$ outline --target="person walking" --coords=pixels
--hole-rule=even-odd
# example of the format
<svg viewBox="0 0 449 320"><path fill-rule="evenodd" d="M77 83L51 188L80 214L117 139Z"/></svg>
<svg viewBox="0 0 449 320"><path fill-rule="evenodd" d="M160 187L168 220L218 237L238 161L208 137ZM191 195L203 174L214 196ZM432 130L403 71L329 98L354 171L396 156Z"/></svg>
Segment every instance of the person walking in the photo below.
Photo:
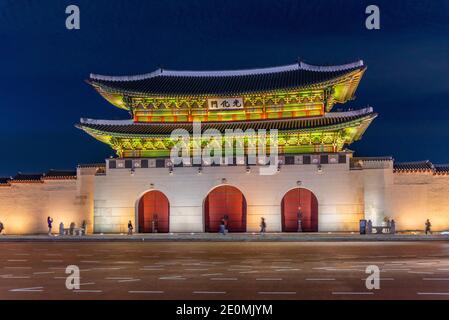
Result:
<svg viewBox="0 0 449 320"><path fill-rule="evenodd" d="M52 227L53 219L49 216L47 217L48 231L48 235L51 236L52 234Z"/></svg>
<svg viewBox="0 0 449 320"><path fill-rule="evenodd" d="M1 235L4 229L4 226L2 222L0 220L0 233Z"/></svg>
<svg viewBox="0 0 449 320"><path fill-rule="evenodd" d="M82 235L86 235L87 231L87 224L86 220L83 220L81 226L81 233Z"/></svg>
<svg viewBox="0 0 449 320"><path fill-rule="evenodd" d="M133 233L133 226L131 220L129 220L128 225L128 235L132 235Z"/></svg>
<svg viewBox="0 0 449 320"><path fill-rule="evenodd" d="M260 228L260 233L263 234L266 232L266 224L264 216L263 218L262 216L260 226L261 230Z"/></svg>
<svg viewBox="0 0 449 320"><path fill-rule="evenodd" d="M390 228L390 232L391 234L395 234L396 230L394 229L396 228L394 219L391 220Z"/></svg>
<svg viewBox="0 0 449 320"><path fill-rule="evenodd" d="M427 235L428 233L432 234L431 229L431 223L429 219L428 218L425 224L425 234Z"/></svg>

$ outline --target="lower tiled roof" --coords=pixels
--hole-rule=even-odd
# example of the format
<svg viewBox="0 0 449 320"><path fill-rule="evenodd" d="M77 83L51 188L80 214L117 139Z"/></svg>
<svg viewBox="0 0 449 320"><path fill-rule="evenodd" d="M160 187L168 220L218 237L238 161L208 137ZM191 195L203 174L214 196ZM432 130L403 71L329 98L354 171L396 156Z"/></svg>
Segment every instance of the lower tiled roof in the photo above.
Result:
<svg viewBox="0 0 449 320"><path fill-rule="evenodd" d="M90 164L80 164L76 167L83 168L101 168L106 166L106 164L104 163L94 163Z"/></svg>
<svg viewBox="0 0 449 320"><path fill-rule="evenodd" d="M11 177L0 177L0 185L8 185L6 186L10 185Z"/></svg>
<svg viewBox="0 0 449 320"><path fill-rule="evenodd" d="M373 119L377 114L373 112L372 108L367 108L350 112L330 113L320 117L280 119L255 120L241 121L213 122L201 122L201 128L202 132L208 129L216 129L223 133L227 129L233 130L240 129L244 131L248 129L260 130L259 129L297 130L315 128L320 128L348 123L352 121L367 119ZM175 123L135 123L127 121L106 121L100 120L82 119L81 123L77 126L82 129L90 129L113 134L134 135L170 135L176 129L184 129L191 133L193 132L193 126L192 122Z"/></svg>
<svg viewBox="0 0 449 320"><path fill-rule="evenodd" d="M445 175L449 174L449 164L434 164L428 160L423 161L407 162L398 163L394 163L394 172L401 173L432 173L435 175Z"/></svg>
<svg viewBox="0 0 449 320"><path fill-rule="evenodd" d="M393 157L389 156L381 156L379 157L353 157L354 161L362 160L360 161L390 161L394 160Z"/></svg>
<svg viewBox="0 0 449 320"><path fill-rule="evenodd" d="M76 170L56 170L52 169L45 173L24 173L18 172L14 177L8 178L0 178L0 184L6 185L10 185L12 183L42 183L46 180L60 180L75 179L77 178L77 174Z"/></svg>
<svg viewBox="0 0 449 320"><path fill-rule="evenodd" d="M11 182L42 182L42 179L44 175L41 173L36 173L38 174L32 173L33 174L22 173L20 172L14 176Z"/></svg>
<svg viewBox="0 0 449 320"><path fill-rule="evenodd" d="M445 175L449 174L449 164L442 164L438 165L434 165L436 174Z"/></svg>
<svg viewBox="0 0 449 320"><path fill-rule="evenodd" d="M407 162L397 163L394 164L394 171L397 172L427 172L425 171L433 172L434 168L433 164L428 160L424 160L426 161Z"/></svg>
<svg viewBox="0 0 449 320"><path fill-rule="evenodd" d="M76 179L77 174L76 170L57 170L51 169L51 170L44 174L43 179Z"/></svg>

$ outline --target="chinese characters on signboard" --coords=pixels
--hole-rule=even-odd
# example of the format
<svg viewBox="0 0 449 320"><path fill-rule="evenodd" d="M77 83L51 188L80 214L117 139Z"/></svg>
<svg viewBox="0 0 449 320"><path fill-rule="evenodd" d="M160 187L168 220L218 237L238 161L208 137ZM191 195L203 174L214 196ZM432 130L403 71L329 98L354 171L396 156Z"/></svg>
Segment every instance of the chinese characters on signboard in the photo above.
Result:
<svg viewBox="0 0 449 320"><path fill-rule="evenodd" d="M243 100L243 98L231 98L221 99L218 98L214 99L208 99L208 109L211 110L224 110L239 109L243 109L244 105Z"/></svg>

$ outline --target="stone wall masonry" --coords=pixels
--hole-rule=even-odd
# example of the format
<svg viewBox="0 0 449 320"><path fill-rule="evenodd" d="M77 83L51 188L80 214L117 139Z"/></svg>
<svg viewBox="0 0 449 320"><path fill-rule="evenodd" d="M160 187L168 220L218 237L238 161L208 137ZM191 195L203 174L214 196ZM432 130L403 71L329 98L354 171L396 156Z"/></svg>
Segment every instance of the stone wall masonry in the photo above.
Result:
<svg viewBox="0 0 449 320"><path fill-rule="evenodd" d="M75 222L79 227L84 219L88 222L88 227L92 228L93 222L89 201L92 195L87 192L79 192L86 189L86 185L80 186L79 180L47 180L43 183L13 183L9 186L0 187L0 220L4 225L6 234L35 234L48 232L47 225L47 217L50 216L54 219L53 226L53 231L58 232L60 222L63 222L67 228L71 222Z"/></svg>
<svg viewBox="0 0 449 320"><path fill-rule="evenodd" d="M104 174L96 175L96 168L78 168L77 180L46 180L42 183L13 183L9 186L0 186L0 220L5 225L5 234L34 234L47 232L46 218L51 215L54 219L54 232L58 232L59 223L63 222L67 228L72 221L79 225L85 219L88 224L88 232L103 233L126 233L129 219L138 228L138 203L143 193L157 189L166 195L170 203L170 232L204 232L203 204L208 193L216 187L225 184L237 187L244 194L247 204L247 232L258 232L261 216L266 219L267 231L281 231L281 200L289 190L299 187L308 189L314 193L318 201L318 228L320 232L337 231L358 231L359 219L372 219L375 225L381 224L385 217L396 220L396 230L423 230L426 218L431 220L434 231L449 230L449 176L429 173L393 173L392 162L361 167L352 171L347 164L323 164L320 173L316 165L284 165L278 173L266 176L260 175L258 166L252 166L248 174L245 166L204 167L200 176L196 167L175 167L172 176L167 168L136 168L133 175L129 169L113 169Z"/></svg>
<svg viewBox="0 0 449 320"><path fill-rule="evenodd" d="M128 220L132 220L137 230L137 208L139 199L144 193L154 189L163 192L170 202L170 232L204 232L203 202L208 193L215 187L225 184L237 187L244 194L247 204L247 232L258 231L261 217L265 217L268 231L281 231L281 202L284 195L293 188L300 187L309 189L316 195L319 205L319 231L357 231L359 218L363 218L363 178L360 172L349 170L348 164L334 164L330 165L322 165L322 173L318 172L316 165L293 165L283 166L279 172L273 175L260 175L258 166L253 166L250 173L246 173L245 166L204 167L200 176L196 167L177 167L171 176L167 168L137 168L132 175L130 170L122 169L108 170L107 175L95 176L95 195L94 208L95 232L111 233L125 232Z"/></svg>

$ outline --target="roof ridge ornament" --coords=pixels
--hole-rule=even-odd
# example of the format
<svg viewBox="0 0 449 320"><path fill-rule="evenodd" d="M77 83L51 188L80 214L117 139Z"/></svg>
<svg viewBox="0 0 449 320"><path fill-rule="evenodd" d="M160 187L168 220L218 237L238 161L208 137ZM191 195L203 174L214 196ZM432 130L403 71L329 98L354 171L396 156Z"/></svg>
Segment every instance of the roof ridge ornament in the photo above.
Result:
<svg viewBox="0 0 449 320"><path fill-rule="evenodd" d="M96 119L86 118L81 118L80 120L80 124L91 124L104 125L108 125L112 123L114 124L127 125L132 124L134 123L133 119L115 120Z"/></svg>
<svg viewBox="0 0 449 320"><path fill-rule="evenodd" d="M163 75L163 69L159 68L154 71L153 72L139 75L125 76L111 76L95 74L91 73L89 77L90 77L91 80L110 81L134 81L143 80L161 75L162 73Z"/></svg>
<svg viewBox="0 0 449 320"><path fill-rule="evenodd" d="M308 64L302 61L299 62L299 68L303 70L319 72L333 72L342 71L355 68L361 67L365 66L363 60L358 60L358 61L351 63L341 65L327 66L320 66Z"/></svg>
<svg viewBox="0 0 449 320"><path fill-rule="evenodd" d="M369 106L367 106L367 107L359 109L347 111L335 112L329 112L324 115L324 117L334 117L349 116L353 116L365 114L373 113L373 108Z"/></svg>

